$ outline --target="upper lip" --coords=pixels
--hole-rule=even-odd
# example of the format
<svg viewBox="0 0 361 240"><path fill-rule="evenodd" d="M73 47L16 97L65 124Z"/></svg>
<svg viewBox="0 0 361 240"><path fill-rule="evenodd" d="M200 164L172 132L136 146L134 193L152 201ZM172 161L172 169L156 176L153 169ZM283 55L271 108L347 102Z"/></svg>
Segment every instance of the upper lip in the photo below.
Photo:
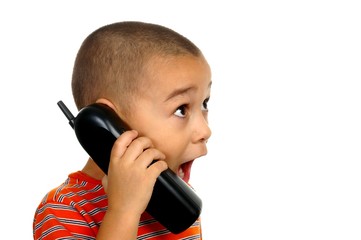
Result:
<svg viewBox="0 0 361 240"><path fill-rule="evenodd" d="M180 165L184 164L188 162L193 161L198 158L203 156L206 154L200 154L196 156L187 160L183 161L182 161Z"/></svg>
<svg viewBox="0 0 361 240"><path fill-rule="evenodd" d="M201 147L203 148L199 148L198 154L197 154L190 158L186 158L188 159L183 161L180 163L180 166L185 163L189 162L190 161L194 161L196 159L206 155L207 153L207 147L205 146Z"/></svg>

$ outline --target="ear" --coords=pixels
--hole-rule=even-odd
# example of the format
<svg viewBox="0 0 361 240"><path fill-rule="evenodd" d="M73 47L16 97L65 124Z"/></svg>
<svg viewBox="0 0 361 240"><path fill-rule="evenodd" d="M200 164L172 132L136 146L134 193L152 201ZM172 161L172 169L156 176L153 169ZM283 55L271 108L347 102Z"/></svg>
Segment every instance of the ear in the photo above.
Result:
<svg viewBox="0 0 361 240"><path fill-rule="evenodd" d="M117 110L115 106L110 100L104 98L100 98L96 100L96 103L99 103L104 104L108 106L113 109L113 110L117 112Z"/></svg>
<svg viewBox="0 0 361 240"><path fill-rule="evenodd" d="M126 119L124 115L122 114L121 110L117 108L115 104L109 100L105 98L100 98L96 100L96 103L99 103L104 104L111 108L117 113L119 117L123 119L123 121L126 121Z"/></svg>

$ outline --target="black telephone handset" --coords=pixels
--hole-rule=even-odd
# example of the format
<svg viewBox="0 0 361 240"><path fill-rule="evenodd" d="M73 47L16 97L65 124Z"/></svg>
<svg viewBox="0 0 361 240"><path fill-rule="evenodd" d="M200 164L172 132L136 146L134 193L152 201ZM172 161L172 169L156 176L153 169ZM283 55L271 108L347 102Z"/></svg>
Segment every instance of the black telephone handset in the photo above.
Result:
<svg viewBox="0 0 361 240"><path fill-rule="evenodd" d="M102 170L107 174L109 163L111 150L115 141L121 134L127 130L126 125L111 108L104 104L95 103L81 109L75 118L62 101L58 101L58 105L68 119L70 124L75 131L77 138L84 149ZM197 219L201 213L202 201L190 187L169 168L160 174L156 181L150 201L146 209L146 211L170 231L176 234L182 232L191 226Z"/></svg>

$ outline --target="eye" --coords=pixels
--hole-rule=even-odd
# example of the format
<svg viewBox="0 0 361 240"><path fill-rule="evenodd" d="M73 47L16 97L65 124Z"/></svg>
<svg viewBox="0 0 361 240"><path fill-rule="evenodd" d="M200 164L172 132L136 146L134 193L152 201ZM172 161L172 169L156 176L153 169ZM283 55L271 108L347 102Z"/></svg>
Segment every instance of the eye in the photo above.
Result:
<svg viewBox="0 0 361 240"><path fill-rule="evenodd" d="M208 103L210 98L208 98L204 100L202 106L202 110L204 111L208 111Z"/></svg>
<svg viewBox="0 0 361 240"><path fill-rule="evenodd" d="M179 106L175 112L174 113L175 115L182 118L186 117L187 106L185 104L183 105Z"/></svg>

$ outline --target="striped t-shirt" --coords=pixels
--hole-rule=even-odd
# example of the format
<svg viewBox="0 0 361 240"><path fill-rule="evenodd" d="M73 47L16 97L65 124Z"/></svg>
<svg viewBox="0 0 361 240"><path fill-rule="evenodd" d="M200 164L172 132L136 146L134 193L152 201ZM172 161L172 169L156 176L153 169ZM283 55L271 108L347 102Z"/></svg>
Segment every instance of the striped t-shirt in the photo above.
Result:
<svg viewBox="0 0 361 240"><path fill-rule="evenodd" d="M67 179L63 184L49 192L43 199L39 205L35 213L33 225L33 236L35 240L70 239L95 239L99 228L107 209L107 197L102 186L101 181L94 179L79 171L69 175ZM173 234L170 232L157 221L145 212L141 217L138 229L138 235L137 239L142 240L150 239L154 240L161 239L171 240L172 239L178 239L189 240L202 239L200 221L198 220L189 228L183 232L178 234Z"/></svg>

